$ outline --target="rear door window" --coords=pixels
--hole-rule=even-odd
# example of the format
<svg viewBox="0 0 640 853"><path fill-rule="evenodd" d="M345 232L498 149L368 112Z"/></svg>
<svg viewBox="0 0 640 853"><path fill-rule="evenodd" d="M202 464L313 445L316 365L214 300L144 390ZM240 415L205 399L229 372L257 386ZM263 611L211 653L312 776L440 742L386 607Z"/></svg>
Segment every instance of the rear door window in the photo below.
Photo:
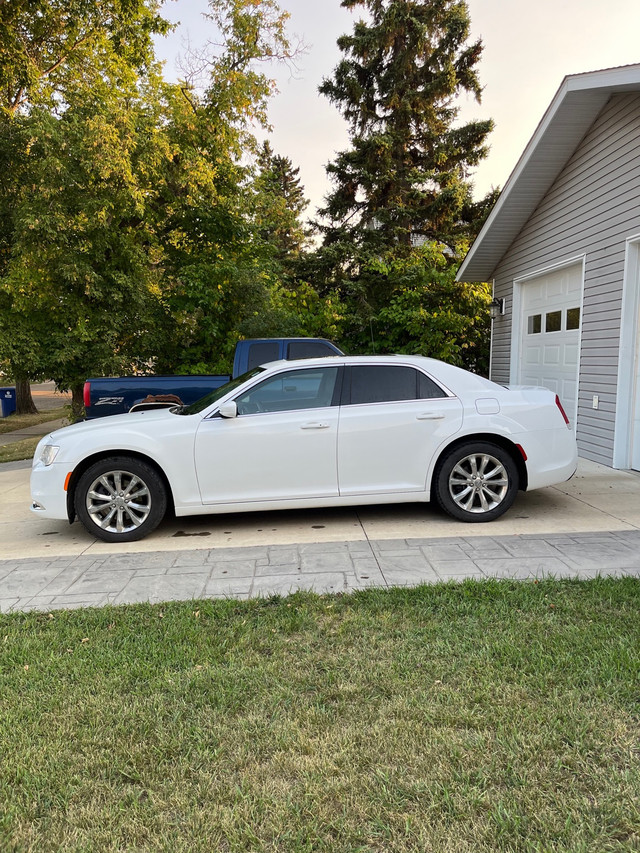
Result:
<svg viewBox="0 0 640 853"><path fill-rule="evenodd" d="M355 405L373 403L396 402L421 399L429 399L446 396L445 392L433 380L414 368L406 366L384 365L357 365L350 368L349 372L350 380L347 380L345 390L345 404Z"/></svg>

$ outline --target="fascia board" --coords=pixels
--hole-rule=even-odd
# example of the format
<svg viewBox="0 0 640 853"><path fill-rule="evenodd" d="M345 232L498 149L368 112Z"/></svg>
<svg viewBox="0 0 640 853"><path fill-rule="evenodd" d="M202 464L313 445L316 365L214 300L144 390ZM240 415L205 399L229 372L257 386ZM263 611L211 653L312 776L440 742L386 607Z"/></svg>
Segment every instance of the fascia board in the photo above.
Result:
<svg viewBox="0 0 640 853"><path fill-rule="evenodd" d="M640 64L565 77L504 187L495 205L458 271L457 281L485 281L491 279L499 262L548 190L612 94L630 91L640 91Z"/></svg>

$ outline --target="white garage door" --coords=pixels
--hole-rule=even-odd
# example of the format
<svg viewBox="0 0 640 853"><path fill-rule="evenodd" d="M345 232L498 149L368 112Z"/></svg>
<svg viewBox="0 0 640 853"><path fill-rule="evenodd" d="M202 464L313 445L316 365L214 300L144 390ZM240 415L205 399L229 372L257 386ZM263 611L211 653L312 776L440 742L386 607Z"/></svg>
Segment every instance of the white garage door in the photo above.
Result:
<svg viewBox="0 0 640 853"><path fill-rule="evenodd" d="M522 286L522 335L519 366L519 384L545 386L558 394L574 429L576 424L581 313L582 279L582 263L526 281Z"/></svg>

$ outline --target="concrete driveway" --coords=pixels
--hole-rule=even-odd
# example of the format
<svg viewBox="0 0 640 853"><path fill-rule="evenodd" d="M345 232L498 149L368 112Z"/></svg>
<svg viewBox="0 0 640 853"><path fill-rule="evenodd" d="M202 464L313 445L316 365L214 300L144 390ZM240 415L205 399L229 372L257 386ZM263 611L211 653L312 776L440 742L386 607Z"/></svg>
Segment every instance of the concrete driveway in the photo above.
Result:
<svg viewBox="0 0 640 853"><path fill-rule="evenodd" d="M45 520L34 517L29 510L29 470L24 462L0 466L0 559L13 559L88 556L98 557L116 553L181 552L192 550L320 543L418 539L423 540L462 537L500 537L512 535L554 536L568 534L640 530L640 473L615 470L581 459L577 474L566 484L519 495L514 506L504 517L492 523L468 525L451 519L429 504L412 504L340 509L250 513L187 518L168 521L143 541L125 546L102 543L89 536L79 524Z"/></svg>

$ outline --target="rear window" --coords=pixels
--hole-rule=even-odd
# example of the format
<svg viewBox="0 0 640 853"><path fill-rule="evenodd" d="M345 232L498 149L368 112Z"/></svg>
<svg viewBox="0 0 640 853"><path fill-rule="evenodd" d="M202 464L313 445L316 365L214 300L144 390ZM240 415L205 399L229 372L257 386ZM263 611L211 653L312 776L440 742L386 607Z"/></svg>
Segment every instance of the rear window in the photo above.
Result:
<svg viewBox="0 0 640 853"><path fill-rule="evenodd" d="M292 360L330 356L338 354L327 343L320 341L295 341L288 344L288 359Z"/></svg>

